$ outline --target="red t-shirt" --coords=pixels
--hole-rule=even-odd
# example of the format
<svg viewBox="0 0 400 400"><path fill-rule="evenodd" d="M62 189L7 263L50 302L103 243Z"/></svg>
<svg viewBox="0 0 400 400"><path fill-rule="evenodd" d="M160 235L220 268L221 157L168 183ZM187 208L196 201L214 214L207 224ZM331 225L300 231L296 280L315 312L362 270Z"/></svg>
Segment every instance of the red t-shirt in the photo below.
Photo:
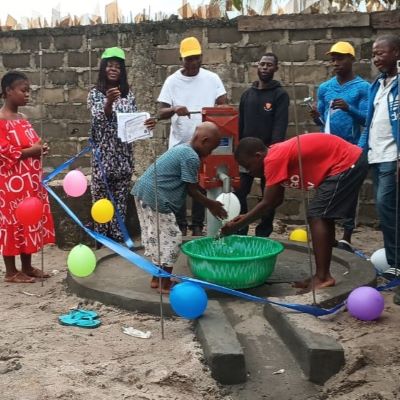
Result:
<svg viewBox="0 0 400 400"><path fill-rule="evenodd" d="M358 159L362 151L358 146L349 143L337 136L323 133L312 133L299 136L300 140L300 147L302 158L302 166L304 178L304 185L307 190L318 187L326 177L339 174L352 166ZM264 173L266 180L266 186L272 186L278 184L290 188L300 188L299 164L297 137L278 143L270 147L264 161Z"/></svg>

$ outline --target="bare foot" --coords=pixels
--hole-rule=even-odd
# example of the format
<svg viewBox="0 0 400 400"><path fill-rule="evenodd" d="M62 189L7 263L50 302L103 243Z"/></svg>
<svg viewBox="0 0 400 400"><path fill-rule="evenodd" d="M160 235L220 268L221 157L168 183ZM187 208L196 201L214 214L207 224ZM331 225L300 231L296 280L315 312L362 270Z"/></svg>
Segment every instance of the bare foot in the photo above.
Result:
<svg viewBox="0 0 400 400"><path fill-rule="evenodd" d="M329 275L326 279L322 280L316 276L313 277L313 283L309 278L303 281L299 282L295 282L292 286L296 288L305 289L308 291L313 289L312 288L314 285L314 289L321 289L323 288L335 286L336 282L334 278L333 277Z"/></svg>
<svg viewBox="0 0 400 400"><path fill-rule="evenodd" d="M32 277L27 276L26 274L20 271L19 271L13 275L9 276L6 275L4 281L10 283L34 283L35 281L36 280Z"/></svg>
<svg viewBox="0 0 400 400"><path fill-rule="evenodd" d="M26 275L30 277L37 278L49 278L51 274L45 273L42 274L42 271L34 267L32 267L28 269L23 269L22 273L23 272Z"/></svg>

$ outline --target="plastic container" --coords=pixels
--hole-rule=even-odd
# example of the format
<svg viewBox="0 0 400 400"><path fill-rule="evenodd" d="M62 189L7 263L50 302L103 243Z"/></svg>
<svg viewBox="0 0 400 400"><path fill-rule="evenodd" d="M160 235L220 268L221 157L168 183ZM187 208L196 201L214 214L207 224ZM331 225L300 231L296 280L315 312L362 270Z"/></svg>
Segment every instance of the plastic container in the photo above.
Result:
<svg viewBox="0 0 400 400"><path fill-rule="evenodd" d="M255 287L261 285L267 280L274 270L277 257L284 249L282 244L273 240L259 237L233 235L217 240L211 237L206 237L199 239L190 241L182 245L182 250L187 256L193 275L197 278L233 289L242 289Z"/></svg>

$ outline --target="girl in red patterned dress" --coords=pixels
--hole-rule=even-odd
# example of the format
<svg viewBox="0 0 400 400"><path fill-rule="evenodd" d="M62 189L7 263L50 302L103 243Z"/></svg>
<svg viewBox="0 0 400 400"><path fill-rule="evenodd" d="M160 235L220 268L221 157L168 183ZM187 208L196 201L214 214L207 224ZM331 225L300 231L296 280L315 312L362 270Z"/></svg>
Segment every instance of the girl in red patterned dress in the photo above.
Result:
<svg viewBox="0 0 400 400"><path fill-rule="evenodd" d="M31 265L31 257L32 253L38 252L44 244L54 243L55 236L52 218L46 190L41 185L42 170L41 161L41 155L48 152L48 144L41 144L40 139L30 124L22 114L18 112L18 107L26 105L29 99L30 86L26 76L19 72L9 72L1 79L1 87L4 104L0 110L0 253L3 257L6 269L5 281L15 283L34 283L36 278L42 278L42 272ZM27 197L38 197L43 203L43 216L37 225L23 226L16 220L15 211L19 203ZM21 261L21 271L17 271L15 257L19 254ZM44 274L43 278L48 278L49 274Z"/></svg>

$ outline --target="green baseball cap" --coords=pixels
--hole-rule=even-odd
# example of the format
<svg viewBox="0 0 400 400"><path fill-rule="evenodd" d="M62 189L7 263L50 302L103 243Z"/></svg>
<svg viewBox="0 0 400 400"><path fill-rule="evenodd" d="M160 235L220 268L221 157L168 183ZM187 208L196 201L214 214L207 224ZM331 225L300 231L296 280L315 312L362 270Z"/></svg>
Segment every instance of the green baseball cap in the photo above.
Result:
<svg viewBox="0 0 400 400"><path fill-rule="evenodd" d="M102 59L115 58L119 58L123 60L125 60L125 54L123 50L121 48L117 47L113 47L109 48L106 48L101 57Z"/></svg>

